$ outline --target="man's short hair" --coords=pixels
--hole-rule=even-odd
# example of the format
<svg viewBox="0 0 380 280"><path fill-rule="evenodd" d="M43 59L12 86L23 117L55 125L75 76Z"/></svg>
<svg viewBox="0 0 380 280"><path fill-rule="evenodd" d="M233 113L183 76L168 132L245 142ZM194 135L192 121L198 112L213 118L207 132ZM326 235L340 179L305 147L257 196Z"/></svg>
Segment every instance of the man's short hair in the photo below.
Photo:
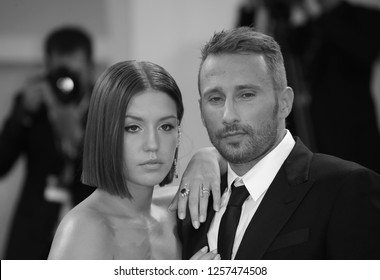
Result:
<svg viewBox="0 0 380 280"><path fill-rule="evenodd" d="M247 55L253 53L263 55L273 82L273 87L276 92L284 90L287 86L286 71L285 73L284 61L279 44L270 36L264 34L256 31L251 27L240 27L231 30L214 33L213 37L205 44L201 50L201 61L198 76L198 81L199 93L200 91L200 73L204 62L208 56L213 55L215 56L229 54L236 54Z"/></svg>
<svg viewBox="0 0 380 280"><path fill-rule="evenodd" d="M71 53L79 49L84 51L89 62L93 61L93 50L92 41L90 35L85 31L79 27L71 26L65 26L54 30L48 35L45 41L45 45L44 49L46 58L52 55L52 53L65 54Z"/></svg>

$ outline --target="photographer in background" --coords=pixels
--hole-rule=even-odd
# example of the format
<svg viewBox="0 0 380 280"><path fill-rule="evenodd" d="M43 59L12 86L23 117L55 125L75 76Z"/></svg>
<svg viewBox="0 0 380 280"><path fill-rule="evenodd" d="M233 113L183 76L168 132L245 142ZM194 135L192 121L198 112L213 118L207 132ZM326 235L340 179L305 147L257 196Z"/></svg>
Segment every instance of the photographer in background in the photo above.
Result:
<svg viewBox="0 0 380 280"><path fill-rule="evenodd" d="M28 81L16 96L11 112L2 127L0 138L0 176L7 174L21 155L26 157L26 175L9 233L5 259L46 259L48 254L55 229L65 208L70 208L78 203L90 194L94 189L80 184L82 143L82 139L90 94L92 89L93 64L91 39L87 33L75 27L62 27L49 34L45 42L45 73Z"/></svg>
<svg viewBox="0 0 380 280"><path fill-rule="evenodd" d="M302 0L292 21L293 29L288 41L294 52L301 60L307 86L311 96L310 109L311 122L315 137L316 151L332 155L355 162L380 173L380 135L377 122L375 104L372 97L371 84L372 73L376 60L380 54L380 10L374 5L364 5L366 1L340 0Z"/></svg>

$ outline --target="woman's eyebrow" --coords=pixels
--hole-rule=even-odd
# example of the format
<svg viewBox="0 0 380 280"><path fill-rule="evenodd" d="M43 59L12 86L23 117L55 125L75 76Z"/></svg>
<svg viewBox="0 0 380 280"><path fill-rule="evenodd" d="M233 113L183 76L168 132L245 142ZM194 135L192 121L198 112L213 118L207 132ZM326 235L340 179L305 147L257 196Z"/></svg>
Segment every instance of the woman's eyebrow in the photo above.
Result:
<svg viewBox="0 0 380 280"><path fill-rule="evenodd" d="M128 114L124 117L126 118L130 118L137 121L143 121L144 119L142 117L134 115ZM166 115L168 116L164 116L159 119L159 121L161 121L171 119L177 119L179 118L175 115Z"/></svg>

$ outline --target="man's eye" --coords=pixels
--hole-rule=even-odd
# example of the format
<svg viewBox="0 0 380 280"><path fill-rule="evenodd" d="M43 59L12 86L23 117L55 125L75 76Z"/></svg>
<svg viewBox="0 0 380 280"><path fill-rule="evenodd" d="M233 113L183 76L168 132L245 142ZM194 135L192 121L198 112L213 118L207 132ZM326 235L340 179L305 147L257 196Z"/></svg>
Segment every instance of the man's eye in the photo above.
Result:
<svg viewBox="0 0 380 280"><path fill-rule="evenodd" d="M125 129L125 131L132 133L135 133L139 131L140 129L140 127L136 125L129 125L131 126L126 126Z"/></svg>
<svg viewBox="0 0 380 280"><path fill-rule="evenodd" d="M224 100L220 97L212 97L208 100L213 103L219 103L223 101Z"/></svg>
<svg viewBox="0 0 380 280"><path fill-rule="evenodd" d="M253 93L244 93L240 95L242 96L241 97L245 99L254 97L256 95Z"/></svg>
<svg viewBox="0 0 380 280"><path fill-rule="evenodd" d="M174 126L170 124L164 124L161 126L162 130L166 131L170 131L174 129Z"/></svg>

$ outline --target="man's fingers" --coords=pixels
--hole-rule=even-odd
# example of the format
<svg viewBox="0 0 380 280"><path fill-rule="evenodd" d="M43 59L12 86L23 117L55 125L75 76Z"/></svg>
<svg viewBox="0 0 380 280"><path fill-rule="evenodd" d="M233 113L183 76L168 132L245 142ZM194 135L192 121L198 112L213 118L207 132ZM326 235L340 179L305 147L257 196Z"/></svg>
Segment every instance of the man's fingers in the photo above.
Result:
<svg viewBox="0 0 380 280"><path fill-rule="evenodd" d="M218 255L216 250L212 250L214 251L211 251L203 255L198 259L203 260L220 260L221 258L220 254L219 253Z"/></svg>
<svg viewBox="0 0 380 280"><path fill-rule="evenodd" d="M196 253L189 259L192 260L220 260L221 258L219 254L218 255L216 250L210 251L208 251L208 247L206 246L205 246Z"/></svg>
<svg viewBox="0 0 380 280"><path fill-rule="evenodd" d="M196 260L201 259L199 258L205 254L207 254L208 250L208 246L206 246L204 247L194 254L190 259L191 260Z"/></svg>

